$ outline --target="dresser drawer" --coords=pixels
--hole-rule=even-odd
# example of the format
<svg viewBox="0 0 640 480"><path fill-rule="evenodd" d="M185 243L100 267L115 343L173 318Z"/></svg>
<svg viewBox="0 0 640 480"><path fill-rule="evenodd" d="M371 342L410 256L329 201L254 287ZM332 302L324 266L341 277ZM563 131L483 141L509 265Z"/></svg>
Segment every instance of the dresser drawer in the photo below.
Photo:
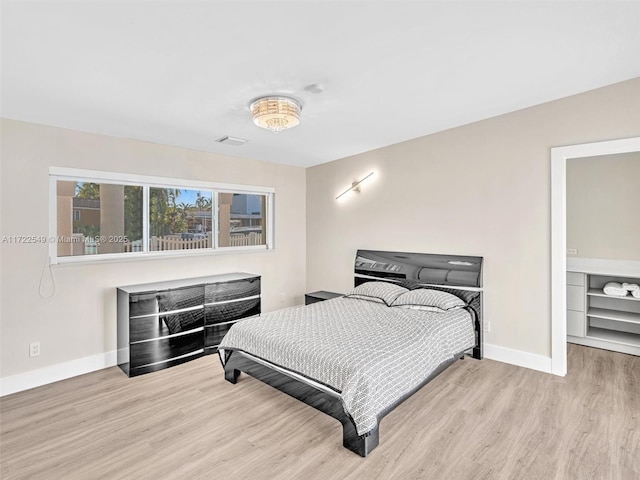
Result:
<svg viewBox="0 0 640 480"><path fill-rule="evenodd" d="M170 335L171 333L163 320L158 315L130 319L129 328L129 342L137 342Z"/></svg>
<svg viewBox="0 0 640 480"><path fill-rule="evenodd" d="M204 303L204 286L197 286L170 290L159 292L146 292L130 296L129 309L129 314L130 318L155 314L165 312L169 312L191 308L200 305Z"/></svg>
<svg viewBox="0 0 640 480"><path fill-rule="evenodd" d="M260 297L251 299L231 302L205 306L205 325L228 322L251 316L260 314L261 310L261 306Z"/></svg>
<svg viewBox="0 0 640 480"><path fill-rule="evenodd" d="M131 318L148 315L153 315L158 313L157 291L149 292L132 295L129 298L129 317Z"/></svg>
<svg viewBox="0 0 640 480"><path fill-rule="evenodd" d="M186 311L168 314L160 316L170 333L173 334L191 330L195 328L202 327L204 324L205 315L203 306L198 306Z"/></svg>
<svg viewBox="0 0 640 480"><path fill-rule="evenodd" d="M259 295L260 293L260 277L247 278L249 279L238 280L222 283L205 284L205 304L209 304Z"/></svg>
<svg viewBox="0 0 640 480"><path fill-rule="evenodd" d="M581 312L569 310L567 312L567 334L572 336L579 337L584 337L585 335L586 318L584 312Z"/></svg>
<svg viewBox="0 0 640 480"><path fill-rule="evenodd" d="M198 309L183 312L164 315L161 314L130 319L129 329L130 327L130 342L136 342L156 338L194 329L204 325L204 309L201 305Z"/></svg>
<svg viewBox="0 0 640 480"><path fill-rule="evenodd" d="M585 298L585 290L583 286L579 286L567 285L567 309L577 311L584 312Z"/></svg>
<svg viewBox="0 0 640 480"><path fill-rule="evenodd" d="M130 368L135 368L154 363L161 362L197 351L203 348L203 329L200 328L191 333L155 340L130 344Z"/></svg>
<svg viewBox="0 0 640 480"><path fill-rule="evenodd" d="M204 303L204 286L195 286L164 291L157 294L158 304L158 310L161 312L172 312L178 310L182 310L195 307L200 306Z"/></svg>

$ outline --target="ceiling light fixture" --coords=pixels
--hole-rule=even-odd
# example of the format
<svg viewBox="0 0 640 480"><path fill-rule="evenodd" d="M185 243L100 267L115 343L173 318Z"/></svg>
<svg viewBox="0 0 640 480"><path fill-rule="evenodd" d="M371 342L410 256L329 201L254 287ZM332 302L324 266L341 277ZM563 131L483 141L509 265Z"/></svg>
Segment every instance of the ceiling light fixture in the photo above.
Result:
<svg viewBox="0 0 640 480"><path fill-rule="evenodd" d="M301 104L296 100L290 97L280 96L266 96L255 99L250 105L250 108L254 123L258 126L276 132L295 127L300 123L300 115L302 108Z"/></svg>

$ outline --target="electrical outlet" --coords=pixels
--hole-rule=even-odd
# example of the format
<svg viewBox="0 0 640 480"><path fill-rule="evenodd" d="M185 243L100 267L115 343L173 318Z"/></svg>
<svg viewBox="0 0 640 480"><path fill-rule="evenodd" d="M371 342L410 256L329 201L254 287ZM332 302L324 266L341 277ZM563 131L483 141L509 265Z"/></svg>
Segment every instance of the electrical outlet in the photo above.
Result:
<svg viewBox="0 0 640 480"><path fill-rule="evenodd" d="M29 356L31 357L35 357L40 355L40 343L38 342L33 342L35 343L30 343L29 348Z"/></svg>
<svg viewBox="0 0 640 480"><path fill-rule="evenodd" d="M490 321L486 320L484 320L483 323L483 327L484 333L490 333L491 330L491 326Z"/></svg>
<svg viewBox="0 0 640 480"><path fill-rule="evenodd" d="M568 254L566 255L577 255L578 251L576 250L578 249L568 248L566 253Z"/></svg>

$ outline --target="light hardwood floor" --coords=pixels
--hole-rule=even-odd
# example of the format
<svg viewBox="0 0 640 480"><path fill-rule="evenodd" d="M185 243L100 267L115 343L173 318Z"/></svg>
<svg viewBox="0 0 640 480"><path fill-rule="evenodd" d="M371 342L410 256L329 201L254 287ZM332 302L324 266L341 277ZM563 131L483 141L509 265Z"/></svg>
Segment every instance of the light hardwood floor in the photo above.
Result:
<svg viewBox="0 0 640 480"><path fill-rule="evenodd" d="M489 360L477 361L469 358L458 362L381 421L379 447L365 460L341 447L341 426L337 421L243 374L236 386L225 382L217 356L209 356L163 371L129 379L115 367L1 398L1 474L2 480L19 479L155 479L370 479L545 479L604 479L640 480L640 357L569 345L569 374L562 378Z"/></svg>

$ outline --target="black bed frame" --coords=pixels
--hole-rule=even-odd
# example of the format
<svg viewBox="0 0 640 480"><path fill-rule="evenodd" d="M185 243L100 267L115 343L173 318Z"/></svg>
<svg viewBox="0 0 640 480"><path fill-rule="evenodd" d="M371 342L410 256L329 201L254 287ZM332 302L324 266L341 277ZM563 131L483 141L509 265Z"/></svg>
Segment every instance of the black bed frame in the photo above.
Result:
<svg viewBox="0 0 640 480"><path fill-rule="evenodd" d="M370 281L386 281L396 283L411 282L425 286L443 289L454 293L463 292L468 296L478 292L468 308L475 320L476 344L472 351L473 358L483 359L482 338L482 257L477 257L364 250L358 250L355 261L355 286ZM379 443L379 422L390 412L429 382L457 360L464 358L465 352L461 352L442 364L424 381L414 389L378 415L376 427L364 435L358 435L353 419L344 410L339 393L328 388L306 382L299 376L240 351L225 351L225 380L235 384L241 371L323 412L340 421L343 427L343 446L365 458Z"/></svg>

